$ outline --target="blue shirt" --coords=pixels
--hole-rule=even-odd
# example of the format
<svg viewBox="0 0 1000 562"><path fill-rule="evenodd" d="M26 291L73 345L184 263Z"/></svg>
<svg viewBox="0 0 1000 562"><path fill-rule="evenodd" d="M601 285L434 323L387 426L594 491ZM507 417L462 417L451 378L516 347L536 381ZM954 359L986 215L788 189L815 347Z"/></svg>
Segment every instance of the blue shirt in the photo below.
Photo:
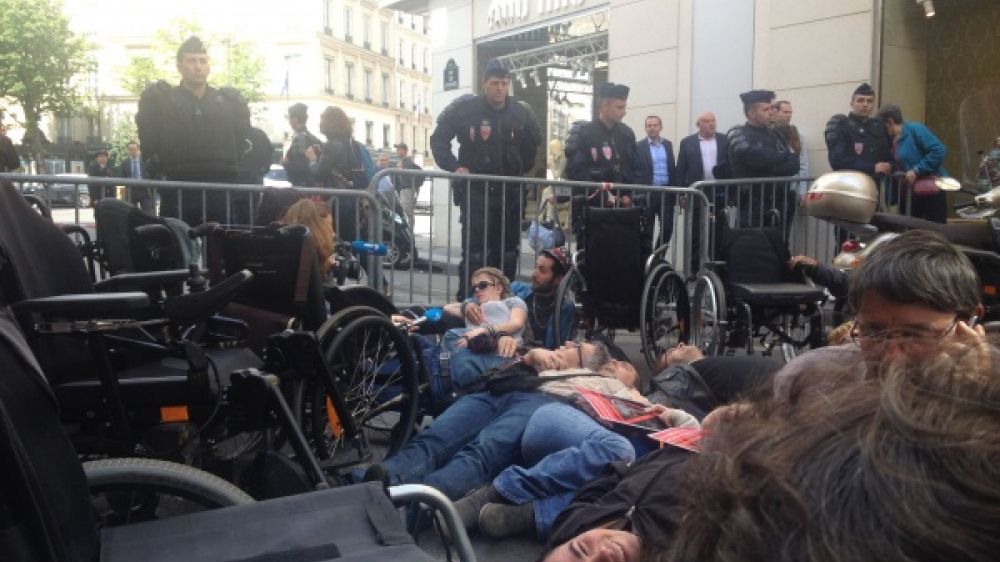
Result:
<svg viewBox="0 0 1000 562"><path fill-rule="evenodd" d="M650 152L653 168L652 181L653 185L662 186L667 185L669 181L667 162L667 157L664 144L661 139L649 139Z"/></svg>

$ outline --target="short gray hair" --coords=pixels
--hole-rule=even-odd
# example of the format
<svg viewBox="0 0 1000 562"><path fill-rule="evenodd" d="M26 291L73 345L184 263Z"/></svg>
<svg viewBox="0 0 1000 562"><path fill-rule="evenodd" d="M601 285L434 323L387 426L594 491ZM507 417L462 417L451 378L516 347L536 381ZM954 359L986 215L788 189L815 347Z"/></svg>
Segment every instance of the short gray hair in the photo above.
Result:
<svg viewBox="0 0 1000 562"><path fill-rule="evenodd" d="M965 317L973 316L981 301L980 282L970 259L937 232L914 230L905 233L876 247L861 264L850 281L849 298L851 306L857 311L865 294L873 292L888 300L902 304L914 304L945 312L953 312Z"/></svg>
<svg viewBox="0 0 1000 562"><path fill-rule="evenodd" d="M595 372L599 370L610 362L612 358L606 345L600 342L589 342L593 347L593 352L588 359L588 357L584 357L581 367Z"/></svg>

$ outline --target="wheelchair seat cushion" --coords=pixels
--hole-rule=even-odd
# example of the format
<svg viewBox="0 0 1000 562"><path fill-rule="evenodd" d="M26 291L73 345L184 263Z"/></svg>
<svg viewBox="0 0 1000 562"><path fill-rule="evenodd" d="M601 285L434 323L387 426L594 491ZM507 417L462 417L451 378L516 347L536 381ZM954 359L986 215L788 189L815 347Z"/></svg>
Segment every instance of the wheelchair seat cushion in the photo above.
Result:
<svg viewBox="0 0 1000 562"><path fill-rule="evenodd" d="M787 281L789 274L788 262L790 258L790 253L781 237L781 233L775 229L755 228L729 229L725 234L720 258L726 262L727 279L729 283L777 283Z"/></svg>
<svg viewBox="0 0 1000 562"><path fill-rule="evenodd" d="M731 294L736 298L752 305L765 306L784 306L814 303L822 299L824 294L823 288L797 283L734 283L730 285Z"/></svg>
<svg viewBox="0 0 1000 562"><path fill-rule="evenodd" d="M307 560L313 562L330 560L345 561L367 561L394 560L420 562L433 560L419 549L405 531L399 514L379 484L369 483L291 496L245 505L207 511L156 521L102 530L101 562L143 560L147 562L172 561L198 562Z"/></svg>

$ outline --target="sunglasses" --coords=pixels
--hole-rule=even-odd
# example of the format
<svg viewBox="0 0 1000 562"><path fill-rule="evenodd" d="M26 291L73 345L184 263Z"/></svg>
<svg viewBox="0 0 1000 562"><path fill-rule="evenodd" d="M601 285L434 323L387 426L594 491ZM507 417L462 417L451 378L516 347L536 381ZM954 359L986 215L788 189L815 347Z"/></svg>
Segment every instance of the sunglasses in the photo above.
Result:
<svg viewBox="0 0 1000 562"><path fill-rule="evenodd" d="M472 285L472 291L474 292L478 291L482 291L489 287L493 287L497 284L485 280Z"/></svg>

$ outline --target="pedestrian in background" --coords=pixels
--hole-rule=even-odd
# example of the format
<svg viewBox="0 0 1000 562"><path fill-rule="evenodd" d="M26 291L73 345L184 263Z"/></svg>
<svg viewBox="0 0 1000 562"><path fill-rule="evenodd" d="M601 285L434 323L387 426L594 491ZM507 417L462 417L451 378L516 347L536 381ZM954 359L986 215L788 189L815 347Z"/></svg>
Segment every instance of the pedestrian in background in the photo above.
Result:
<svg viewBox="0 0 1000 562"><path fill-rule="evenodd" d="M905 189L910 190L912 216L944 224L947 219L947 195L934 184L934 179L948 175L942 166L946 153L946 147L924 124L916 122L905 122L901 110L897 105L884 105L878 112L877 119L882 122L892 139L892 148L898 170L905 171Z"/></svg>

